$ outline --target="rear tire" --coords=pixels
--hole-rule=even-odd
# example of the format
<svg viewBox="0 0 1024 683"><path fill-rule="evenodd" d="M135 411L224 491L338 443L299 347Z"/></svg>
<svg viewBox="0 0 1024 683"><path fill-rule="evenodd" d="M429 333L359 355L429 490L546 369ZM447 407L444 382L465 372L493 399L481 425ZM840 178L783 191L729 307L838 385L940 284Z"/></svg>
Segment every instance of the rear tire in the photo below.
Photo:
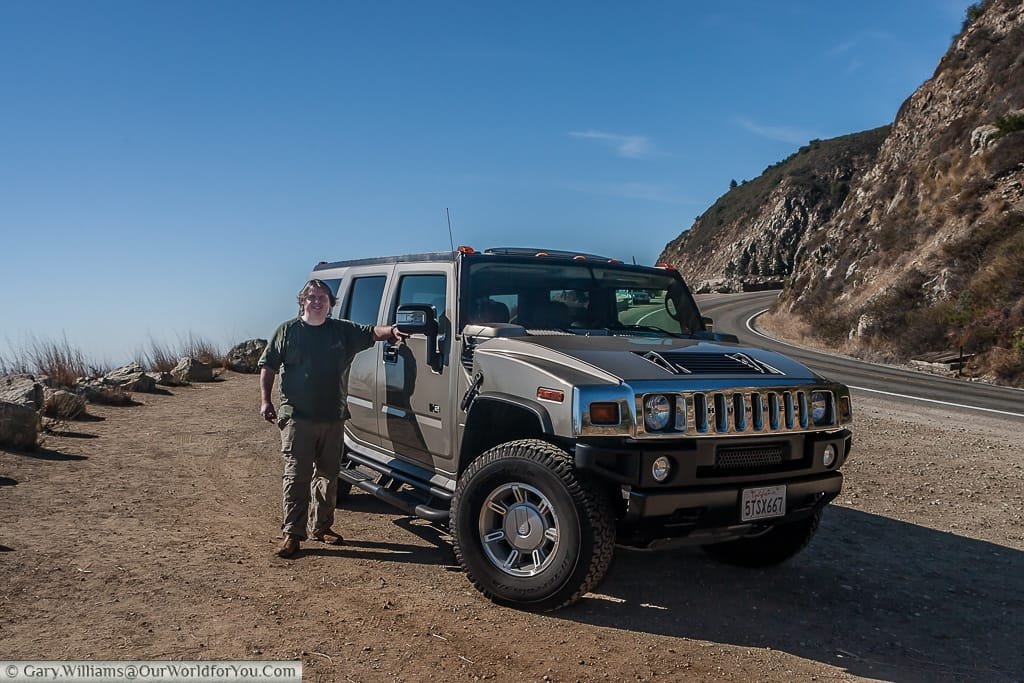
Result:
<svg viewBox="0 0 1024 683"><path fill-rule="evenodd" d="M550 443L533 439L514 441L494 447L472 462L459 480L451 505L451 529L456 557L473 585L495 603L531 610L546 611L569 605L601 582L611 562L615 538L614 517L606 495L581 478L574 468L570 455Z"/></svg>
<svg viewBox="0 0 1024 683"><path fill-rule="evenodd" d="M702 546L703 550L717 560L727 564L752 568L761 568L777 565L793 557L810 543L819 525L823 509L819 509L812 515L804 519L777 525L762 535L758 536Z"/></svg>

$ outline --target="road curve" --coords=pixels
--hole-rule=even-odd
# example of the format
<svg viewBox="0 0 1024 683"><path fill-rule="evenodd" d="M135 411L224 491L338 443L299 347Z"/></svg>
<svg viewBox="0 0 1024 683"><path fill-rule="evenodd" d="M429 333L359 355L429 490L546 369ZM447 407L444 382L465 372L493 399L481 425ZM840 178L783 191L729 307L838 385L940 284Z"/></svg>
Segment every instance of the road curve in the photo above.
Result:
<svg viewBox="0 0 1024 683"><path fill-rule="evenodd" d="M701 295L696 297L703 314L713 318L715 331L736 334L743 343L778 351L802 362L823 375L846 384L855 390L890 397L894 400L912 400L941 405L956 409L978 411L1001 416L1024 423L1024 390L937 376L900 367L877 364L811 350L770 338L757 331L752 318L770 306L778 296L778 291L752 293Z"/></svg>

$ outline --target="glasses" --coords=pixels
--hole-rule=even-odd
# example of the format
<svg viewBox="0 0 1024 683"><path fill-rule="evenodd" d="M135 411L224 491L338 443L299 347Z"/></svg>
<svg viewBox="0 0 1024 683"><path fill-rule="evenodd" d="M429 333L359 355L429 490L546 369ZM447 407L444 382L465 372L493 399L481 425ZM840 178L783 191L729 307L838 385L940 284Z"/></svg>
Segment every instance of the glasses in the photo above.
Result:
<svg viewBox="0 0 1024 683"><path fill-rule="evenodd" d="M311 294L304 297L305 301L312 303L320 301L325 301L329 299L329 297L322 295L311 295Z"/></svg>

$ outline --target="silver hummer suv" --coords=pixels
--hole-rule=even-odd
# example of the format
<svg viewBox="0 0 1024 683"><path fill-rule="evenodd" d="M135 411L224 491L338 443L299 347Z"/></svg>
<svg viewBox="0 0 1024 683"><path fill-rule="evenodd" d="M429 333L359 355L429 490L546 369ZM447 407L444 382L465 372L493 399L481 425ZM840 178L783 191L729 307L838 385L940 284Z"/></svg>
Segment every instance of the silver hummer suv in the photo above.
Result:
<svg viewBox="0 0 1024 683"><path fill-rule="evenodd" d="M682 277L672 269L630 265L593 255L509 248L482 251L461 247L456 251L318 264L312 274L334 287L339 299L334 315L361 323L396 324L411 336L400 345L378 345L357 355L349 369L345 445L339 498L358 487L412 514L449 528L457 558L475 587L496 603L543 611L568 605L598 585L609 567L615 544L645 547L676 540L698 544L717 560L756 568L780 563L800 551L816 532L823 509L842 489L841 467L850 450L852 412L849 390L778 353L739 345L735 337L710 331Z"/></svg>

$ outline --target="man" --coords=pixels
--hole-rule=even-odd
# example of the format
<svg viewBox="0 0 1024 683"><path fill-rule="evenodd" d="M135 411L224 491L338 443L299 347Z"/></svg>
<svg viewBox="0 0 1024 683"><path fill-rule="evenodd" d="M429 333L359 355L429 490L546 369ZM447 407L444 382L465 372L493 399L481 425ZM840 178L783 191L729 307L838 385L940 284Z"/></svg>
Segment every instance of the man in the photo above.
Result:
<svg viewBox="0 0 1024 683"><path fill-rule="evenodd" d="M279 325L259 361L261 394L260 414L267 422L276 422L281 431L281 450L284 461L283 488L283 541L276 554L289 559L299 551L301 541L306 539L311 493L314 501L308 530L315 540L336 545L343 543L343 537L333 530L337 483L343 444L344 421L347 416L347 370L355 354L372 346L375 341L389 340L397 343L406 337L394 326L360 325L347 320L329 319L329 312L337 301L332 291L322 280L314 279L307 282L298 295L299 316ZM275 408L271 396L276 374L280 369L282 374L280 390L281 400L280 413Z"/></svg>

